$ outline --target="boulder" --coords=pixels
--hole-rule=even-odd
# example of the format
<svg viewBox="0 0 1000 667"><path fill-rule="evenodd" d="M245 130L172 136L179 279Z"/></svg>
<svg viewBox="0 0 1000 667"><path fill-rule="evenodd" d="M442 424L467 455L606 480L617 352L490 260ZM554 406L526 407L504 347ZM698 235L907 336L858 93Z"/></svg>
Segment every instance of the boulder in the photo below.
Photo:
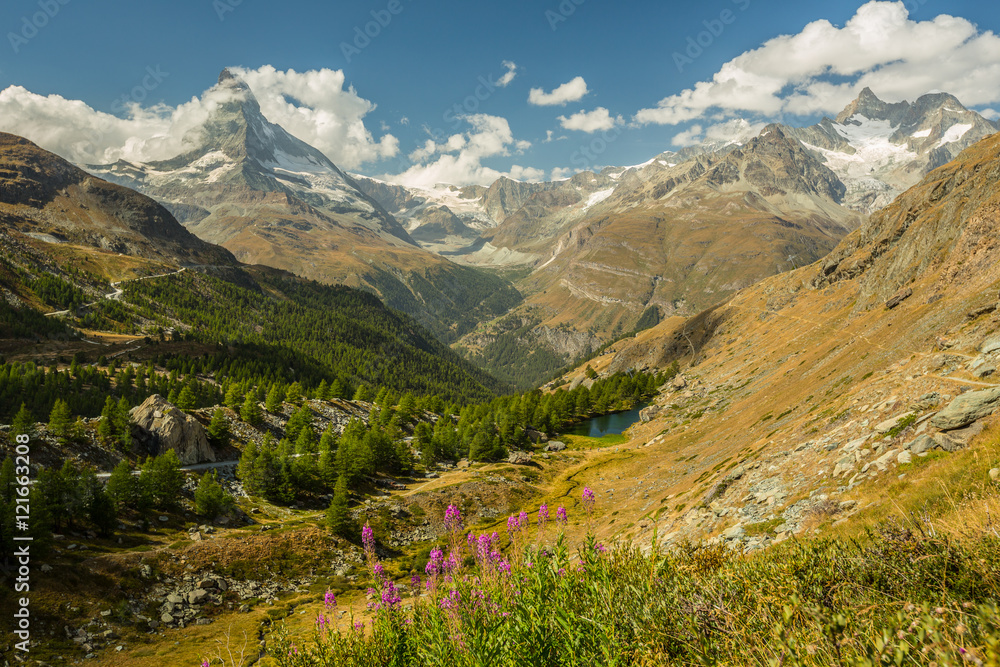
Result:
<svg viewBox="0 0 1000 667"><path fill-rule="evenodd" d="M746 531L742 525L736 525L722 532L722 537L727 541L739 540L744 536Z"/></svg>
<svg viewBox="0 0 1000 667"><path fill-rule="evenodd" d="M161 395L155 394L148 398L140 405L131 410L133 439L145 445L146 450L158 454L173 449L182 463L186 465L216 461L215 454L209 443L204 427L194 418L168 402Z"/></svg>
<svg viewBox="0 0 1000 667"><path fill-rule="evenodd" d="M651 405L641 409L639 415L641 423L647 423L659 415L662 410L662 406Z"/></svg>
<svg viewBox="0 0 1000 667"><path fill-rule="evenodd" d="M549 439L545 433L529 427L525 429L525 434L532 442L536 444L541 442L545 442Z"/></svg>
<svg viewBox="0 0 1000 667"><path fill-rule="evenodd" d="M913 415L913 412L908 412L882 422L878 424L875 428L876 431L881 434L885 434L897 426L905 419Z"/></svg>
<svg viewBox="0 0 1000 667"><path fill-rule="evenodd" d="M527 465L531 464L532 458L532 453L520 450L516 450L511 452L508 458L507 462L511 464L520 465Z"/></svg>
<svg viewBox="0 0 1000 667"><path fill-rule="evenodd" d="M912 454L908 451L904 450L898 454L897 459L897 464L902 465L908 464L912 462Z"/></svg>
<svg viewBox="0 0 1000 667"><path fill-rule="evenodd" d="M904 301L913 295L913 291L911 288L907 288L898 293L886 302L885 308L890 310L895 308L901 304Z"/></svg>
<svg viewBox="0 0 1000 667"><path fill-rule="evenodd" d="M555 440L548 443L544 449L544 451L551 452L556 452L565 450L567 446L564 442Z"/></svg>
<svg viewBox="0 0 1000 667"><path fill-rule="evenodd" d="M188 603L194 605L202 603L208 594L206 590L198 588L192 591L188 594L187 599Z"/></svg>
<svg viewBox="0 0 1000 667"><path fill-rule="evenodd" d="M931 425L943 431L950 431L968 426L976 421L993 413L1000 405L1000 386L980 391L968 392L959 396L930 420Z"/></svg>
<svg viewBox="0 0 1000 667"><path fill-rule="evenodd" d="M926 435L921 435L909 443L906 447L912 454L917 455L930 451L937 447L937 444L931 436L924 434Z"/></svg>
<svg viewBox="0 0 1000 667"><path fill-rule="evenodd" d="M996 367L992 365L983 365L976 369L973 373L974 377L980 378L980 379L992 376L996 373Z"/></svg>
<svg viewBox="0 0 1000 667"><path fill-rule="evenodd" d="M1000 335L996 335L986 339L980 346L980 352L984 355L990 354L997 351L1000 351Z"/></svg>
<svg viewBox="0 0 1000 667"><path fill-rule="evenodd" d="M681 375L677 375L674 379L672 383L672 387L677 390L683 389L687 387L687 380Z"/></svg>
<svg viewBox="0 0 1000 667"><path fill-rule="evenodd" d="M965 428L934 434L932 437L936 444L946 451L953 452L966 447L974 437L978 435L983 431L984 427L980 421Z"/></svg>

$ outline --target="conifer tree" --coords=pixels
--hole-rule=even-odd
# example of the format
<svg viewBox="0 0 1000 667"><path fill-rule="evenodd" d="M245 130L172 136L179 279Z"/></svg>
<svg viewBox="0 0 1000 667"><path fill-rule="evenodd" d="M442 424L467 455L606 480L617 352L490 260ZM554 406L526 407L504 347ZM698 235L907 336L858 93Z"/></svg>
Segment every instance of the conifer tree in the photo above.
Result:
<svg viewBox="0 0 1000 667"><path fill-rule="evenodd" d="M274 384L271 388L267 395L265 403L265 409L272 414L280 412L284 397L284 392L279 384Z"/></svg>
<svg viewBox="0 0 1000 667"><path fill-rule="evenodd" d="M302 386L298 381L294 382L286 389L285 400L293 405L297 405L301 404L304 398L304 394Z"/></svg>
<svg viewBox="0 0 1000 667"><path fill-rule="evenodd" d="M349 540L354 538L356 534L356 526L351 518L348 507L348 487L346 478L342 476L337 481L331 503L326 513L326 524L332 533Z"/></svg>
<svg viewBox="0 0 1000 667"><path fill-rule="evenodd" d="M263 417L256 397L255 392L250 392L246 397L240 411L241 419L247 423L254 426L260 425L263 421Z"/></svg>
<svg viewBox="0 0 1000 667"><path fill-rule="evenodd" d="M223 409L217 408L214 412L207 431L207 434L212 443L217 446L224 446L228 443L230 435L230 428Z"/></svg>
<svg viewBox="0 0 1000 667"><path fill-rule="evenodd" d="M68 403L61 399L56 399L51 412L48 426L51 433L64 445L68 442L72 416Z"/></svg>
<svg viewBox="0 0 1000 667"><path fill-rule="evenodd" d="M27 435L34 438L35 431L34 426L35 422L31 414L26 407L25 403L22 402L21 407L13 419L11 432L13 436L20 435Z"/></svg>
<svg viewBox="0 0 1000 667"><path fill-rule="evenodd" d="M234 502L217 481L214 471L206 471L201 478L198 486L195 491L194 495L196 510L200 515L213 519L231 510Z"/></svg>
<svg viewBox="0 0 1000 667"><path fill-rule="evenodd" d="M179 408L186 411L194 409L197 404L197 398L189 383L185 384L182 388L174 402Z"/></svg>

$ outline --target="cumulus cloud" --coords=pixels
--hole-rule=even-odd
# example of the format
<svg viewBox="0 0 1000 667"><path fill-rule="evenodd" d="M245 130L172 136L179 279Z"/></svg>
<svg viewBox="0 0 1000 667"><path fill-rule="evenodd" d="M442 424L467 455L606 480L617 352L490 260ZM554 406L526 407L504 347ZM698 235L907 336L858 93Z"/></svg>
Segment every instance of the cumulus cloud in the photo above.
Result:
<svg viewBox="0 0 1000 667"><path fill-rule="evenodd" d="M607 108L599 107L589 112L583 110L568 117L563 116L557 117L564 129L580 131L590 133L607 130L624 123L622 116L612 117Z"/></svg>
<svg viewBox="0 0 1000 667"><path fill-rule="evenodd" d="M990 108L983 110L979 112L982 116L990 120L994 120L1000 119L1000 111Z"/></svg>
<svg viewBox="0 0 1000 667"><path fill-rule="evenodd" d="M214 87L178 106L160 104L146 107L134 102L128 106L124 118L96 110L79 100L70 100L57 95L41 96L16 85L0 91L0 129L23 136L75 163L106 163L121 159L141 162L171 158L195 147L197 135L191 132L204 123L218 106L229 99L230 92ZM352 87L345 88L343 72L325 69L299 73L292 70L283 72L266 65L256 70L234 69L251 87L266 117L320 150L342 167L352 169L363 163L395 155L398 151L398 140L388 133L376 140L364 125L364 117L375 108L374 104L360 97Z"/></svg>
<svg viewBox="0 0 1000 667"><path fill-rule="evenodd" d="M741 144L758 135L766 125L766 123L752 123L745 119L740 118L709 126L706 130L699 123L676 135L672 140L672 144L681 147L699 144L720 144L727 145L733 143Z"/></svg>
<svg viewBox="0 0 1000 667"><path fill-rule="evenodd" d="M803 115L838 112L866 86L887 101L911 100L933 89L945 89L970 106L985 105L1000 101L1000 89L993 83L1000 80L1000 37L991 32L982 32L966 19L944 15L925 21L911 21L905 3L874 0L862 6L842 28L822 19L807 25L799 34L778 36L724 64L712 79L661 100L656 107L639 110L634 118L638 123L672 125L700 118L708 112L753 113L775 118L785 113Z"/></svg>
<svg viewBox="0 0 1000 667"><path fill-rule="evenodd" d="M568 103L578 101L588 94L587 84L582 76L578 76L570 81L559 86L548 94L541 88L532 88L529 93L528 103L538 106L563 106Z"/></svg>
<svg viewBox="0 0 1000 667"><path fill-rule="evenodd" d="M571 168L557 167L552 169L551 176L551 181L558 181L565 180L573 175L576 171Z"/></svg>
<svg viewBox="0 0 1000 667"><path fill-rule="evenodd" d="M517 65L511 61L503 61L502 64L507 70L503 76L496 82L499 87L507 87L514 79L516 77Z"/></svg>
<svg viewBox="0 0 1000 667"><path fill-rule="evenodd" d="M342 70L323 69L300 72L294 70L280 71L269 65L253 70L236 68L232 70L244 79L256 96L266 117L300 139L317 148L342 167L352 169L363 163L394 156L398 151L398 138L388 134L376 141L364 125L364 117L376 108L375 104L359 96L352 85L345 88L345 76Z"/></svg>
<svg viewBox="0 0 1000 667"><path fill-rule="evenodd" d="M545 176L544 170L530 167L524 167L517 165L513 165L508 174L508 177L514 180L533 182L537 182L543 180Z"/></svg>
<svg viewBox="0 0 1000 667"><path fill-rule="evenodd" d="M514 164L507 173L483 165L484 159L507 156L524 151L531 147L531 142L515 139L506 118L484 114L476 114L462 118L470 126L467 130L450 136L440 142L430 139L408 155L415 164L401 173L384 175L379 178L412 187L431 188L438 184L445 183L460 186L476 184L488 185L503 175L520 180L536 180L545 176L543 171Z"/></svg>

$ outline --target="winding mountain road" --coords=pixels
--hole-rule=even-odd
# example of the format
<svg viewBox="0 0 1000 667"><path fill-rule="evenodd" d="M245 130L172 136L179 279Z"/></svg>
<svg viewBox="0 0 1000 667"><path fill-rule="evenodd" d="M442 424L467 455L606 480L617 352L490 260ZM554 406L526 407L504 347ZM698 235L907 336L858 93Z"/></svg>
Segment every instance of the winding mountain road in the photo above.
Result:
<svg viewBox="0 0 1000 667"><path fill-rule="evenodd" d="M176 275L185 271L187 267L181 267L180 269L170 272L119 281L111 282L110 285L114 290L113 292L106 294L100 299L82 306L84 308L88 308L96 305L102 300L111 300L118 301L123 293L123 289L119 286L125 283L145 280ZM70 310L62 310L45 314L46 317L64 316L69 314Z"/></svg>

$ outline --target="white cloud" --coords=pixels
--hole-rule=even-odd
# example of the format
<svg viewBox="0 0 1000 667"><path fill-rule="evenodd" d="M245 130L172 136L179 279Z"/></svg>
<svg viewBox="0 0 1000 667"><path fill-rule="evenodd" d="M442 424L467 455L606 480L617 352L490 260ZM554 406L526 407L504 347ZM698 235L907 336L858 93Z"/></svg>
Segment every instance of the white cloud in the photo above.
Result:
<svg viewBox="0 0 1000 667"><path fill-rule="evenodd" d="M674 136L671 143L676 146L689 146L699 144L703 142L703 126L699 124L694 124L686 130L681 132Z"/></svg>
<svg viewBox="0 0 1000 667"><path fill-rule="evenodd" d="M580 131L590 133L611 129L616 126L624 123L622 116L612 117L607 108L599 107L589 112L581 111L568 117L563 116L557 117L564 129Z"/></svg>
<svg viewBox="0 0 1000 667"><path fill-rule="evenodd" d="M588 94L587 84L580 75L570 81L559 86L550 93L546 93L543 88L531 88L528 99L529 103L538 106L563 106L568 103L578 101Z"/></svg>
<svg viewBox="0 0 1000 667"><path fill-rule="evenodd" d="M912 100L931 89L945 89L969 106L983 105L1000 101L1000 88L994 84L1000 79L1000 37L991 32L981 32L966 19L943 15L927 21L911 21L904 2L873 1L863 5L842 28L822 19L809 24L798 34L776 37L724 64L712 79L661 100L654 108L640 109L634 118L639 123L673 125L699 118L713 109L731 113L748 112L776 118L784 113L803 115L838 112L866 86L886 101Z"/></svg>
<svg viewBox="0 0 1000 667"><path fill-rule="evenodd" d="M451 136L439 144L431 138L409 155L411 160L418 163L398 174L383 175L378 178L412 187L430 188L438 184L445 183L461 186L474 184L488 185L502 176L523 180L537 180L544 177L544 171L514 164L507 173L482 165L483 159L506 156L524 151L531 147L531 142L515 139L506 118L484 114L476 114L462 118L469 126L468 130Z"/></svg>
<svg viewBox="0 0 1000 667"><path fill-rule="evenodd" d="M524 167L517 165L513 165L508 173L508 177L514 180L533 182L537 182L543 180L545 176L544 170L530 167Z"/></svg>
<svg viewBox="0 0 1000 667"><path fill-rule="evenodd" d="M710 126L706 129L699 124L694 125L674 137L671 143L676 146L688 146L700 144L720 144L727 145L733 143L743 143L760 134L767 123L752 123L740 117Z"/></svg>
<svg viewBox="0 0 1000 667"><path fill-rule="evenodd" d="M375 104L360 97L352 86L345 87L344 71L325 68L298 73L294 70L280 71L268 65L255 70L236 68L232 70L244 79L256 96L266 117L300 139L320 150L341 167L352 169L363 163L394 156L398 151L398 138L386 134L377 142L364 125L364 117L375 108Z"/></svg>
<svg viewBox="0 0 1000 667"><path fill-rule="evenodd" d="M0 91L0 129L23 136L73 162L80 163L108 163L116 160L149 161L170 158L194 147L192 131L199 127L219 104L229 99L230 93L214 87L176 107L161 104L148 107L131 104L124 119L96 110L81 101L67 99L57 95L40 96L17 85ZM266 117L320 150L343 168L352 169L363 163L395 155L398 151L398 140L388 133L376 140L364 125L364 117L375 108L374 104L360 97L352 87L345 88L343 72L325 69L299 73L292 70L285 72L266 66L256 70L233 69L243 77L254 92Z"/></svg>
<svg viewBox="0 0 1000 667"><path fill-rule="evenodd" d="M552 169L551 176L551 180L554 181L565 180L577 172L571 168L557 167Z"/></svg>
<svg viewBox="0 0 1000 667"><path fill-rule="evenodd" d="M982 116L990 120L996 120L1000 119L1000 111L990 108L983 110L979 112Z"/></svg>
<svg viewBox="0 0 1000 667"><path fill-rule="evenodd" d="M505 74L496 82L499 87L507 87L514 79L516 77L517 65L511 61L503 61L502 64L507 70Z"/></svg>

